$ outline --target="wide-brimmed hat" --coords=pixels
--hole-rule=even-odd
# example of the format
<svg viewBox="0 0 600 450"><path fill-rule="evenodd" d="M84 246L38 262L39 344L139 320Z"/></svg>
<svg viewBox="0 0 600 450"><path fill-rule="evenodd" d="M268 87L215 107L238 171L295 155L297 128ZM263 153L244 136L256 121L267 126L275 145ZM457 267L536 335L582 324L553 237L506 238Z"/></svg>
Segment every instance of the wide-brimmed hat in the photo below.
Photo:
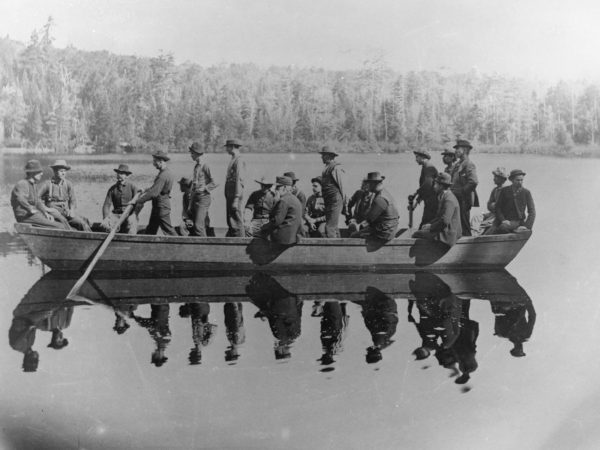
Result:
<svg viewBox="0 0 600 450"><path fill-rule="evenodd" d="M158 150L153 153L152 152L152 157L158 159L165 161L169 161L170 159L170 158L166 152L162 150Z"/></svg>
<svg viewBox="0 0 600 450"><path fill-rule="evenodd" d="M43 172L43 168L38 160L28 160L26 164L24 169L26 173L34 173Z"/></svg>
<svg viewBox="0 0 600 450"><path fill-rule="evenodd" d="M189 151L196 154L200 155L204 154L204 152L198 142L193 142L188 148Z"/></svg>
<svg viewBox="0 0 600 450"><path fill-rule="evenodd" d="M124 164L120 164L117 169L112 169L117 173L123 173L129 175L132 173L130 170L128 165Z"/></svg>
<svg viewBox="0 0 600 450"><path fill-rule="evenodd" d="M63 168L67 170L70 170L71 168L66 162L64 159L59 159L61 160L56 160L50 167L55 170Z"/></svg>
<svg viewBox="0 0 600 450"><path fill-rule="evenodd" d="M431 159L431 155L428 150L422 149L424 150L415 150L412 152L416 155L424 157L424 158Z"/></svg>
<svg viewBox="0 0 600 450"><path fill-rule="evenodd" d="M459 148L460 147L466 148L470 150L473 148L469 141L467 140L462 140L458 139L453 147L455 149Z"/></svg>
<svg viewBox="0 0 600 450"><path fill-rule="evenodd" d="M455 150L453 149L444 149L444 152L443 150L442 155L456 156Z"/></svg>
<svg viewBox="0 0 600 450"><path fill-rule="evenodd" d="M240 140L236 139L228 139L224 145L224 147L232 146L235 147L242 147L242 143Z"/></svg>
<svg viewBox="0 0 600 450"><path fill-rule="evenodd" d="M336 157L340 155L334 151L328 146L323 146L321 150L317 153L324 154L330 154Z"/></svg>
<svg viewBox="0 0 600 450"><path fill-rule="evenodd" d="M316 176L318 177L315 177L311 179L311 183L315 183L315 182L322 185L322 177L320 176Z"/></svg>
<svg viewBox="0 0 600 450"><path fill-rule="evenodd" d="M449 173L441 172L436 176L435 181L436 182L443 185L448 186L452 185L451 177Z"/></svg>
<svg viewBox="0 0 600 450"><path fill-rule="evenodd" d="M294 172L287 172L282 175L285 176L286 176L292 179L292 181L299 181L299 178L297 178Z"/></svg>
<svg viewBox="0 0 600 450"><path fill-rule="evenodd" d="M525 172L519 169L514 169L513 171L512 169L508 178L511 180L515 177L518 176L522 175L525 176L526 174Z"/></svg>
<svg viewBox="0 0 600 450"><path fill-rule="evenodd" d="M506 179L508 176L505 168L503 167L497 167L496 169L492 171L492 174L495 176L501 177Z"/></svg>
<svg viewBox="0 0 600 450"><path fill-rule="evenodd" d="M192 182L189 178L185 177L183 177L177 182L181 185L189 186L193 183Z"/></svg>
<svg viewBox="0 0 600 450"><path fill-rule="evenodd" d="M260 185L267 186L272 186L273 184L273 182L268 181L267 177L263 176L259 179L261 180L253 180L256 182L260 184Z"/></svg>
<svg viewBox="0 0 600 450"><path fill-rule="evenodd" d="M286 176L280 176L276 177L276 185L291 186L293 185L293 182L291 178Z"/></svg>
<svg viewBox="0 0 600 450"><path fill-rule="evenodd" d="M366 178L362 181L367 182L382 182L385 178L385 176L383 176L378 172L372 172L368 173Z"/></svg>

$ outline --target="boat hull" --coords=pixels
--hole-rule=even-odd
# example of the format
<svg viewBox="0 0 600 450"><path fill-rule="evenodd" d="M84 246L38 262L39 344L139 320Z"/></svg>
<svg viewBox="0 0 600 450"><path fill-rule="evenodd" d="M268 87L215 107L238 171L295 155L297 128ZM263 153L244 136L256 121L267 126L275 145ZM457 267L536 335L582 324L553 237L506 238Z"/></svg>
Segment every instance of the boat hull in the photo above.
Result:
<svg viewBox="0 0 600 450"><path fill-rule="evenodd" d="M343 271L366 270L412 270L416 269L453 270L495 270L504 268L519 252L530 237L529 233L461 238L450 250L441 244L418 239L397 238L381 246L363 239L340 238L336 239L303 239L297 244L287 248L277 247L262 239L250 238L202 237L184 237L117 234L97 263L94 269L102 271L128 271L143 270L167 273L215 270L294 270ZM54 270L83 270L106 238L106 234L94 232L66 231L33 227L25 224L16 224L15 228L34 255Z"/></svg>

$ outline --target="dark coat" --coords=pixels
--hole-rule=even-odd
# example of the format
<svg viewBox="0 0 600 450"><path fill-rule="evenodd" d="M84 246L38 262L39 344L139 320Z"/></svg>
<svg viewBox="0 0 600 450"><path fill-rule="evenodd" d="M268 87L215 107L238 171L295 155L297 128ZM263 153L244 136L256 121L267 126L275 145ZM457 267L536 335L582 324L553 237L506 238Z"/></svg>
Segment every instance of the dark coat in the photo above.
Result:
<svg viewBox="0 0 600 450"><path fill-rule="evenodd" d="M462 231L460 215L460 208L457 200L453 193L449 190L443 190L438 197L438 210L435 218L431 223L430 231L433 233L438 233L438 239L452 247L462 235Z"/></svg>
<svg viewBox="0 0 600 450"><path fill-rule="evenodd" d="M302 206L298 198L289 192L285 192L280 198L271 212L269 219L269 223L265 224L263 231L268 232L272 241L281 244L290 245L296 243L302 226Z"/></svg>
<svg viewBox="0 0 600 450"><path fill-rule="evenodd" d="M460 204L463 205L468 209L479 206L479 200L475 189L478 184L478 180L475 165L467 157L461 162L459 163L452 175L452 184L451 189Z"/></svg>
<svg viewBox="0 0 600 450"><path fill-rule="evenodd" d="M512 185L501 189L496 206L496 224L499 225L503 220L518 221L522 225L531 230L534 223L536 215L535 206L530 191L524 188L521 188L515 191Z"/></svg>

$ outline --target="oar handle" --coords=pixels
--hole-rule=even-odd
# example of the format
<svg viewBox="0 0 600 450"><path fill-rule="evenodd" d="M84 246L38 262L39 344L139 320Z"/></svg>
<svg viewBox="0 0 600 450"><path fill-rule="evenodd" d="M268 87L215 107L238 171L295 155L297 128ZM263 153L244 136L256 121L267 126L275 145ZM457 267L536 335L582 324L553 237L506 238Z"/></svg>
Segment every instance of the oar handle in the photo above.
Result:
<svg viewBox="0 0 600 450"><path fill-rule="evenodd" d="M98 261L101 257L123 223L131 213L135 205L141 194L141 191L138 191L124 211L117 222L112 228L107 237L97 251L94 257L88 265L84 273L77 281L71 290L67 295L67 299L70 299L77 294Z"/></svg>

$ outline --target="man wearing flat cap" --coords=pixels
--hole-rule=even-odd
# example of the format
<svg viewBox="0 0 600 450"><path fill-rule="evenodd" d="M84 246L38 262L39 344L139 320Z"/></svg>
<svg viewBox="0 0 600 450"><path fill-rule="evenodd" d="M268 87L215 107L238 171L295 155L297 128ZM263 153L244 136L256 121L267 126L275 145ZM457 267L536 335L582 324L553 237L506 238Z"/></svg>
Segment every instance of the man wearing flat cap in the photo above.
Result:
<svg viewBox="0 0 600 450"><path fill-rule="evenodd" d="M43 170L39 160L31 160L26 163L25 170L26 175L25 178L17 182L12 191L10 201L16 221L20 223L27 223L34 226L61 229L68 228L61 222L53 221L51 216L40 198L37 185L40 181L43 175Z"/></svg>
<svg viewBox="0 0 600 450"><path fill-rule="evenodd" d="M211 174L210 168L204 160L204 152L198 143L194 142L189 148L190 156L195 162L189 195L189 203L186 212L189 217L193 222L190 234L194 236L207 236L207 229L210 228L209 209L211 202L211 193L217 186Z"/></svg>
<svg viewBox="0 0 600 450"><path fill-rule="evenodd" d="M493 226L495 219L496 204L501 190L508 177L505 167L498 167L492 171L493 179L495 186L492 190L487 205L488 212L475 215L471 220L471 231L473 236L484 234L491 234L493 231Z"/></svg>
<svg viewBox="0 0 600 450"><path fill-rule="evenodd" d="M109 188L102 208L103 220L101 225L102 231L109 232L118 223L127 206L139 190L129 179L131 172L128 165L124 164L120 164L116 169L113 169L116 174L116 183ZM118 233L137 234L139 209L130 214L117 231Z"/></svg>
<svg viewBox="0 0 600 450"><path fill-rule="evenodd" d="M468 141L459 139L453 147L456 151L457 162L457 166L452 175L452 184L451 189L460 205L461 223L462 232L464 236L471 236L470 221L470 211L473 206L479 207L479 200L476 191L478 183L476 168L469 158L469 153L473 147Z"/></svg>
<svg viewBox="0 0 600 450"><path fill-rule="evenodd" d="M170 159L166 152L159 150L152 154L154 167L159 171L151 187L144 191L137 201L137 208L141 208L144 203L148 201L152 201L152 208L149 223L145 230L145 234L156 235L160 227L165 235L177 236L177 234L171 223L170 212L171 212L170 195L174 179L169 169L167 163Z"/></svg>
<svg viewBox="0 0 600 450"><path fill-rule="evenodd" d="M419 187L414 195L414 199L418 205L422 200L424 204L422 219L419 227L426 223L428 223L435 217L437 210L437 197L433 188L433 184L438 172L431 162L431 156L428 150L413 150L416 163L421 166L421 172L419 180Z"/></svg>
<svg viewBox="0 0 600 450"><path fill-rule="evenodd" d="M64 160L57 160L50 166L53 170L54 174L52 178L41 185L39 192L40 197L47 207L49 212L56 220L64 223L69 226L81 231L91 231L88 219L78 216L75 211L77 205L74 187L71 181L66 178L67 171L72 168Z"/></svg>
<svg viewBox="0 0 600 450"><path fill-rule="evenodd" d="M444 172L449 174L452 177L456 167L456 155L454 149L444 149L442 153L442 160L445 165Z"/></svg>
<svg viewBox="0 0 600 450"><path fill-rule="evenodd" d="M340 216L346 208L347 199L344 189L344 182L345 172L338 161L334 159L339 155L327 146L324 146L320 152L325 167L321 175L322 183L322 192L325 205L325 212L326 220L325 233L327 238L333 238L340 237L338 225Z"/></svg>
<svg viewBox="0 0 600 450"><path fill-rule="evenodd" d="M231 139L226 141L225 146L227 153L231 155L231 159L227 168L225 187L226 209L226 217L228 228L226 236L231 237L245 237L245 230L243 216L243 196L245 181L245 163L241 157L240 150L242 143L236 139Z"/></svg>
<svg viewBox="0 0 600 450"><path fill-rule="evenodd" d="M393 198L389 192L383 188L383 180L386 178L378 172L370 172L363 181L369 185L369 191L373 193L373 197L370 208L363 223L359 224L359 230L351 235L351 237L375 238L382 241L388 241L394 238L398 227L399 219L399 214Z"/></svg>
<svg viewBox="0 0 600 450"><path fill-rule="evenodd" d="M438 196L438 210L435 218L429 223L423 225L420 230L416 231L413 235L414 238L422 238L442 242L450 247L454 245L458 239L462 236L460 213L460 208L457 200L455 196L449 188L452 184L450 175L446 173L439 173L436 178L434 184L434 188Z"/></svg>
<svg viewBox="0 0 600 450"><path fill-rule="evenodd" d="M249 225L246 228L246 236L251 237L258 237L262 236L261 228L269 222L270 214L276 202L275 195L272 189L273 183L263 176L258 180L254 181L260 185L260 189L256 190L250 195L246 204L245 209L250 217L248 221Z"/></svg>
<svg viewBox="0 0 600 450"><path fill-rule="evenodd" d="M272 242L284 245L291 245L297 243L298 236L302 234L302 206L299 200L291 192L293 181L288 177L282 176L276 178L276 186L275 188L276 202L270 214L269 222L263 226L262 231L263 235L268 235Z"/></svg>
<svg viewBox="0 0 600 450"><path fill-rule="evenodd" d="M532 196L529 190L523 187L524 176L527 174L518 168L510 172L509 179L511 186L504 187L500 192L496 205L496 217L495 221L496 233L501 234L531 230L535 220L536 214L535 207Z"/></svg>

